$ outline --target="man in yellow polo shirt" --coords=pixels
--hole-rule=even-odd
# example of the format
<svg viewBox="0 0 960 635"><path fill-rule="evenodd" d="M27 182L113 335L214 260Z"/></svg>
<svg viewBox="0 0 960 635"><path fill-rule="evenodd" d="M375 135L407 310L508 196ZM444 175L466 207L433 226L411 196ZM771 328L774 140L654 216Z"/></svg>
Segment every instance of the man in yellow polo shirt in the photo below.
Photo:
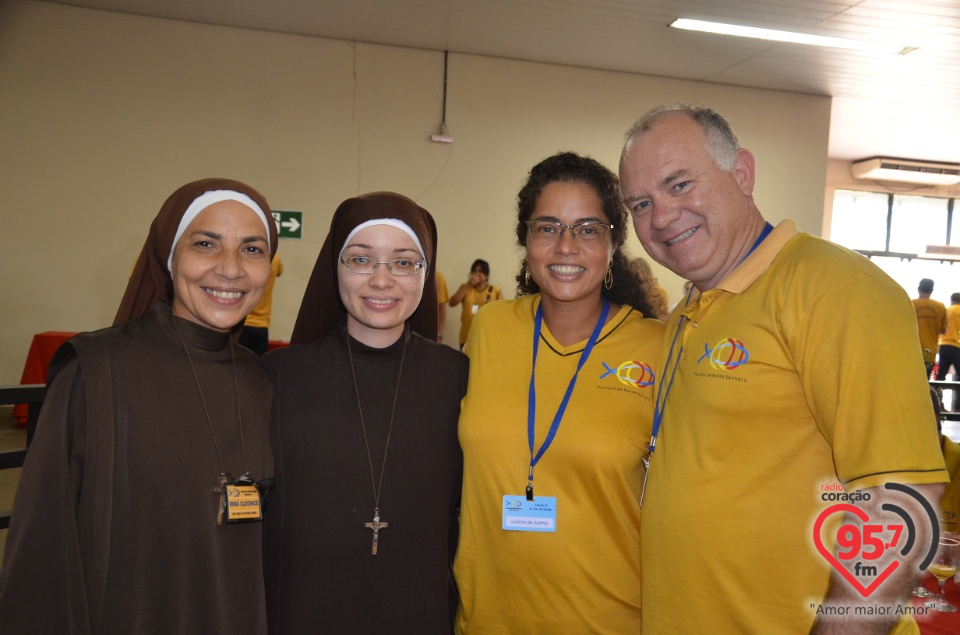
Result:
<svg viewBox="0 0 960 635"><path fill-rule="evenodd" d="M934 280L927 278L922 278L918 286L918 298L912 300L916 315L920 340L927 376L929 378L933 369L938 349L939 336L944 333L947 327L947 308L941 303L931 298L934 287Z"/></svg>
<svg viewBox="0 0 960 635"><path fill-rule="evenodd" d="M951 293L951 305L947 309L947 326L939 339L939 350L936 380L941 381L945 380L949 371L953 367L955 382L960 374L960 293ZM952 390L953 397L951 410L956 411L960 410L960 391Z"/></svg>
<svg viewBox="0 0 960 635"><path fill-rule="evenodd" d="M622 192L641 243L653 259L694 284L694 290L669 317L660 365L656 413L642 511L643 635L695 633L916 633L916 623L902 611L931 542L936 507L947 478L936 434L913 308L905 291L865 258L824 240L799 232L793 221L767 224L754 202L755 158L740 145L725 119L711 109L671 103L646 113L629 130L619 166ZM886 502L905 510L915 525L915 547L906 554L885 547L905 520L880 506ZM834 554L841 520L845 538L868 536L843 560ZM894 483L910 486L906 492L883 487ZM864 313L883 317L864 322Z"/></svg>

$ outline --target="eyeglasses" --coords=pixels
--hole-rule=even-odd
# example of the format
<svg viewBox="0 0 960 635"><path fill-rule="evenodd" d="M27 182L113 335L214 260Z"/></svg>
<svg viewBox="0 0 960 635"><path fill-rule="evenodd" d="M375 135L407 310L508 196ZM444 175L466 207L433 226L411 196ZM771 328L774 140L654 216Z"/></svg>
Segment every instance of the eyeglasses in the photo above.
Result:
<svg viewBox="0 0 960 635"><path fill-rule="evenodd" d="M597 244L605 240L613 225L594 221L585 222L570 226L554 221L538 219L526 221L528 229L528 237L531 241L539 243L555 243L561 240L565 230L569 230L575 239L585 244Z"/></svg>
<svg viewBox="0 0 960 635"><path fill-rule="evenodd" d="M394 276L412 276L418 274L424 263L405 258L401 258L383 262L372 261L372 258L365 256L353 256L340 259L348 271L359 274L370 275L374 273L379 265L383 264L387 266L387 270Z"/></svg>

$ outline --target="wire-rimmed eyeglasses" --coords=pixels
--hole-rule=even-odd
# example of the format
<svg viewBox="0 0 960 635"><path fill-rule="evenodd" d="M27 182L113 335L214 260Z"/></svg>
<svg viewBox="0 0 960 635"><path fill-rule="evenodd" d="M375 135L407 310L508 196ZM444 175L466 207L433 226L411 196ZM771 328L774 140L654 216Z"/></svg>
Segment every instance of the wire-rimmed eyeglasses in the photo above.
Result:
<svg viewBox="0 0 960 635"><path fill-rule="evenodd" d="M387 270L394 276L412 276L418 274L424 263L407 258L400 258L387 261L373 261L371 257L363 256L341 257L341 261L349 272L360 274L369 275L374 273L379 265L383 264L387 266Z"/></svg>
<svg viewBox="0 0 960 635"><path fill-rule="evenodd" d="M556 221L540 219L533 219L526 221L528 229L528 238L532 241L543 243L559 242L562 238L564 231L570 230L575 239L583 243L594 244L605 240L609 232L613 229L613 225L596 221L589 221L568 226Z"/></svg>

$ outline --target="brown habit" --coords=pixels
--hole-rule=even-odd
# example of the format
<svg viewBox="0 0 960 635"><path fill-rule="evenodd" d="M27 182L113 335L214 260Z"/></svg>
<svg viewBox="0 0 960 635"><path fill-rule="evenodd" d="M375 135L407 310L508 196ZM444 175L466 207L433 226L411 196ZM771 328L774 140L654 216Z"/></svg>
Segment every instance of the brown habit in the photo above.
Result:
<svg viewBox="0 0 960 635"><path fill-rule="evenodd" d="M267 434L270 386L253 354L234 344L246 459L241 445L229 336L171 316L169 305L158 300L145 317L102 331L78 336L62 347L52 365L64 366L53 381L23 473L12 516L0 590L0 633L76 634L265 633L259 523L216 526L217 498L212 492L220 471L214 435L226 470L236 477L248 469L257 480L273 474ZM172 321L176 320L187 344L214 428L211 435L197 386Z"/></svg>
<svg viewBox="0 0 960 635"><path fill-rule="evenodd" d="M51 364L49 389L17 492L0 580L0 632L48 635L210 633L260 635L266 632L260 523L216 526L219 497L213 493L222 470L236 478L248 470L256 481L274 475L267 431L272 388L255 356L233 342L230 335L170 315L173 286L167 264L178 226L189 206L206 192L230 192L251 198L266 220L272 257L276 249L276 229L263 196L243 183L226 179L204 179L183 185L167 199L153 223L112 328L77 336L60 348Z"/></svg>

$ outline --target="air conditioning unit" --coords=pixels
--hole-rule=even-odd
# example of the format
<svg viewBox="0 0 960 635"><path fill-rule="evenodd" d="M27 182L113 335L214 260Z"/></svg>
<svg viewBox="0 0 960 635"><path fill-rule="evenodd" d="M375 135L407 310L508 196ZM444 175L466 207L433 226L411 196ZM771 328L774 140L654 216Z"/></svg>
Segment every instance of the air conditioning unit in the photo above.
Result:
<svg viewBox="0 0 960 635"><path fill-rule="evenodd" d="M918 161L912 160L878 157L874 157L853 162L851 166L851 173L855 178L876 180L905 182L932 185L952 185L960 183L960 164Z"/></svg>
<svg viewBox="0 0 960 635"><path fill-rule="evenodd" d="M927 245L924 253L917 255L920 259L947 261L960 261L960 246L952 245Z"/></svg>

